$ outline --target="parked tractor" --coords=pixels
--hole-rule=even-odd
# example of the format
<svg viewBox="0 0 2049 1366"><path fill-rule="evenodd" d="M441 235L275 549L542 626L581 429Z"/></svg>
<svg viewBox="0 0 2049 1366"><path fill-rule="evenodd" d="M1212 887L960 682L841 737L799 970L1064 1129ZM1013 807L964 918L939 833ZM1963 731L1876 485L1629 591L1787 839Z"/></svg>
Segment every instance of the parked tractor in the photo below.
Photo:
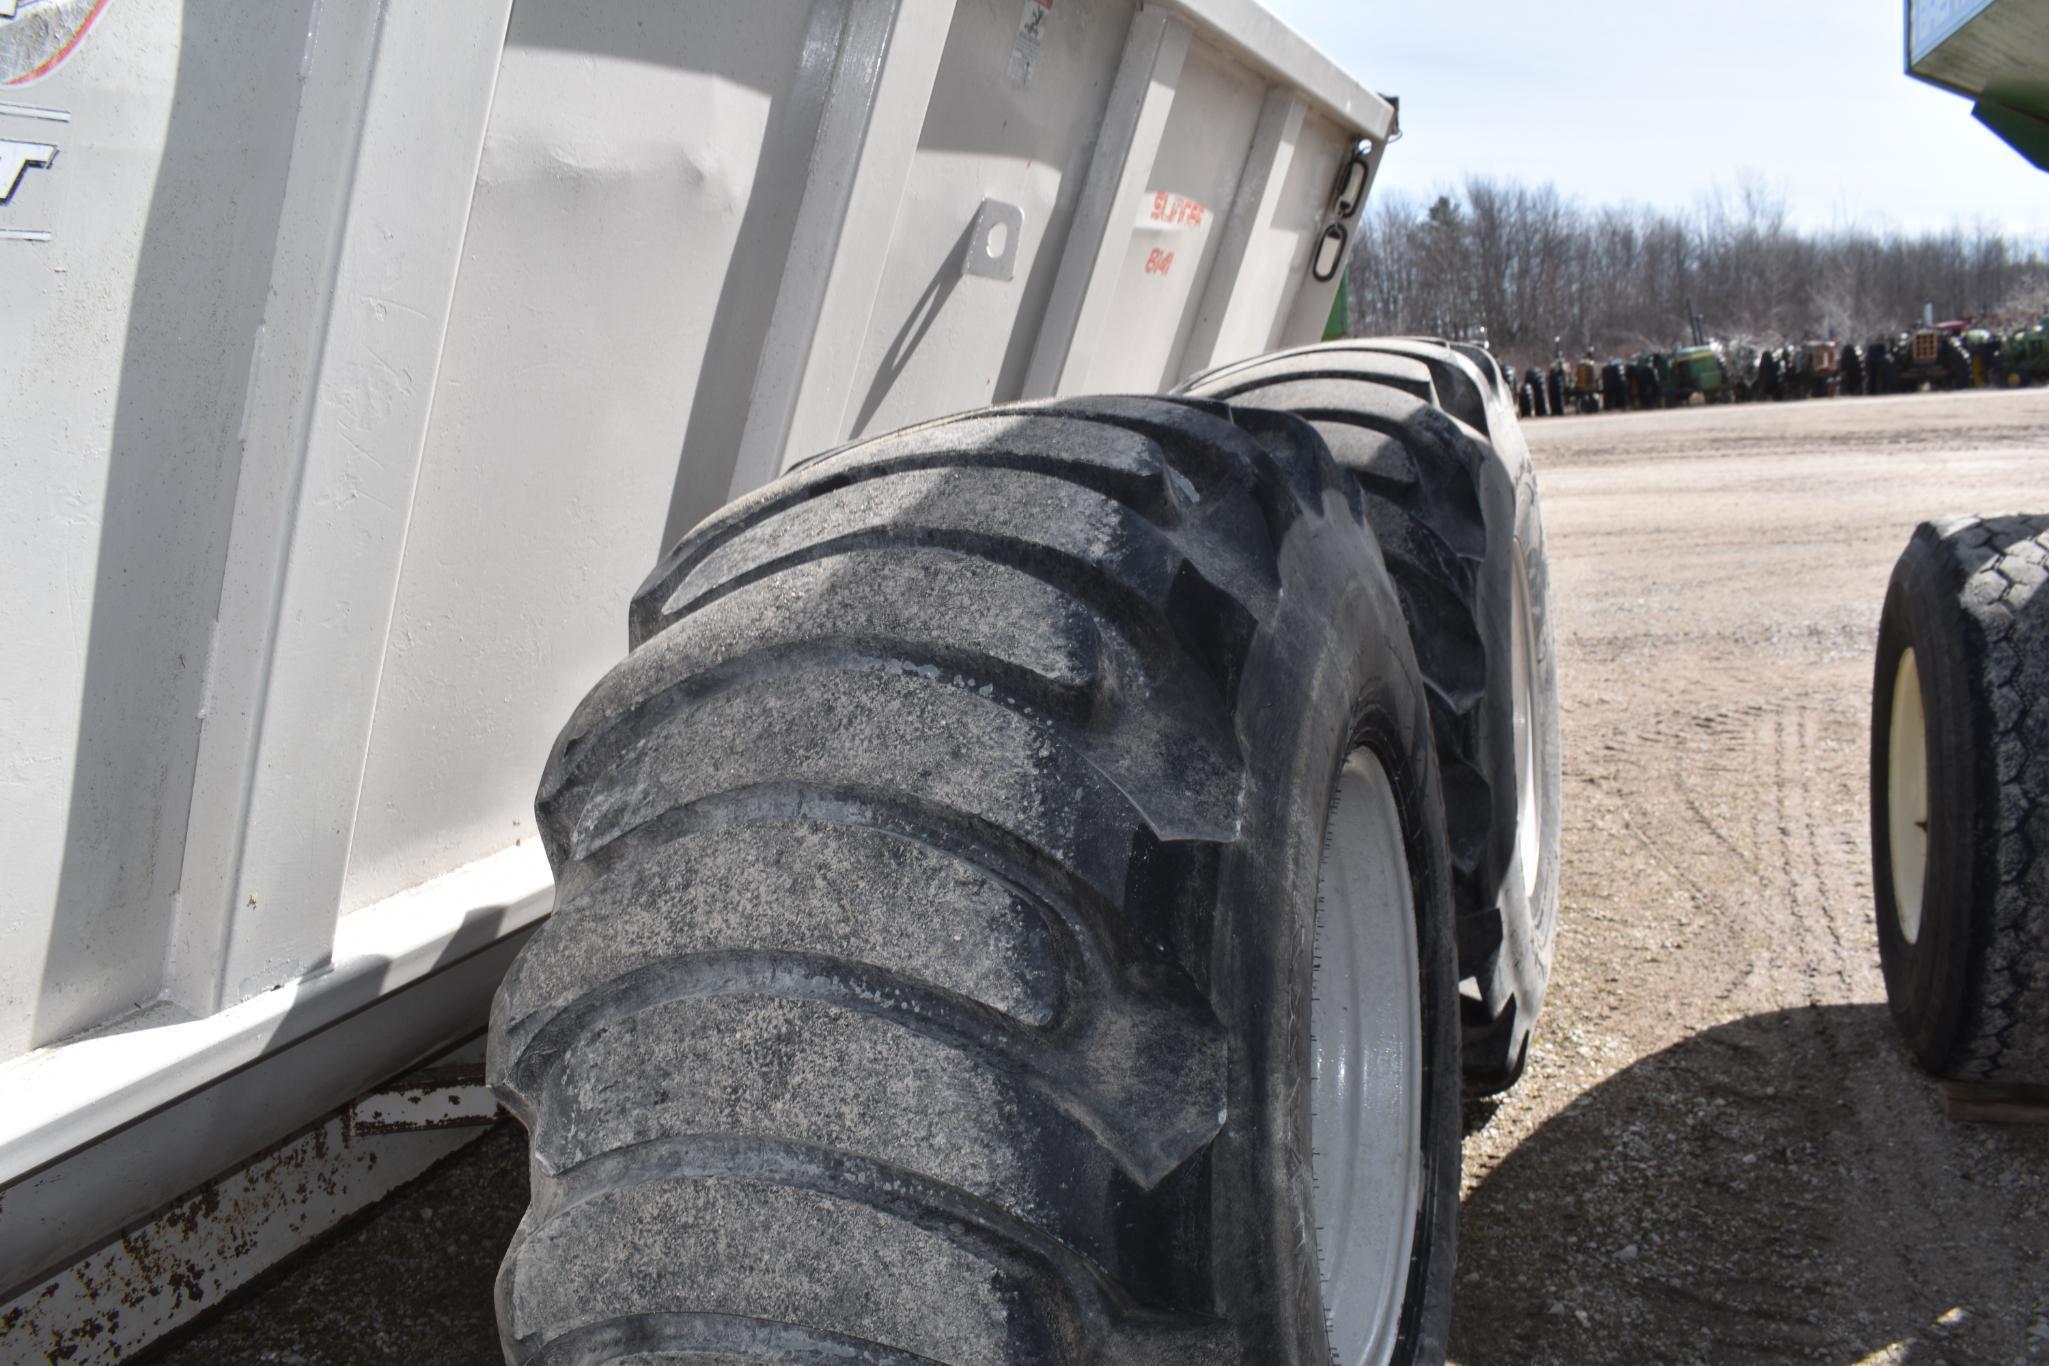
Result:
<svg viewBox="0 0 2049 1366"><path fill-rule="evenodd" d="M1864 349L1865 388L1868 394L1879 396L1900 392L1902 388L1900 351L1904 343L1903 337L1877 337L1868 342Z"/></svg>
<svg viewBox="0 0 2049 1366"><path fill-rule="evenodd" d="M1571 364L1568 370L1566 400L1571 411L1584 415L1599 413L1601 409L1601 382L1600 369L1592 349L1588 348L1580 359Z"/></svg>
<svg viewBox="0 0 2049 1366"><path fill-rule="evenodd" d="M1989 381L1999 387L2018 387L2049 382L2049 317L2032 325L2012 330L2002 339L2000 351Z"/></svg>
<svg viewBox="0 0 2049 1366"><path fill-rule="evenodd" d="M2004 339L1996 329L1980 324L1966 327L1960 335L1959 340L1970 362L1973 387L1983 387L2000 383L2004 345Z"/></svg>
<svg viewBox="0 0 2049 1366"><path fill-rule="evenodd" d="M1630 407L1653 411L1668 406L1670 398L1670 360L1665 354L1656 352L1640 352L1631 357L1625 368Z"/></svg>
<svg viewBox="0 0 2049 1366"><path fill-rule="evenodd" d="M1756 401L1781 401L1786 395L1786 358L1781 349L1766 347L1758 353L1755 375L1750 387L1749 397Z"/></svg>
<svg viewBox="0 0 2049 1366"><path fill-rule="evenodd" d="M1684 404L1697 394L1707 403L1733 402L1736 393L1725 350L1721 344L1711 342L1679 349L1673 353L1671 369L1673 401Z"/></svg>
<svg viewBox="0 0 2049 1366"><path fill-rule="evenodd" d="M1847 343L1841 347L1840 372L1838 393L1845 396L1860 396L1866 393L1867 373L1864 351L1855 344Z"/></svg>
<svg viewBox="0 0 2049 1366"><path fill-rule="evenodd" d="M1604 411L1621 411L1629 407L1629 385L1624 363L1618 358L1611 357L1601 368L1601 401Z"/></svg>
<svg viewBox="0 0 2049 1366"><path fill-rule="evenodd" d="M1891 349L1897 366L1894 389L1911 393L1925 387L1940 390L1966 389L1974 386L1974 371L1971 357L1962 340L1964 324L1946 323L1936 326L1921 326L1900 337Z"/></svg>
<svg viewBox="0 0 2049 1366"><path fill-rule="evenodd" d="M1837 343L1832 340L1810 340L1788 348L1789 366L1786 382L1789 396L1799 398L1821 398L1830 396L1837 392L1841 369L1841 360Z"/></svg>

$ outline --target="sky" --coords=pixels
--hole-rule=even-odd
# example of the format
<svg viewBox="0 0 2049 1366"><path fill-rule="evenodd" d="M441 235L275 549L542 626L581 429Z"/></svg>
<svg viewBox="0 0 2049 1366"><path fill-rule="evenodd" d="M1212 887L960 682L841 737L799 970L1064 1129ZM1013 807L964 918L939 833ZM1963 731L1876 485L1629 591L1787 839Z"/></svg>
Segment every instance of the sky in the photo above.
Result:
<svg viewBox="0 0 2049 1366"><path fill-rule="evenodd" d="M1634 202L1678 209L1696 204L1717 183L1731 191L1747 171L1786 201L1793 221L1810 229L1863 226L1914 231L1982 221L2025 241L2049 243L2049 180L1971 117L1969 102L1903 74L1903 18L1899 0L1720 0L1707 4L1655 0L1262 0L1372 89L1400 97L1403 139L1388 150L1375 191L1424 196L1474 175L1553 183L1565 194L1591 203Z"/></svg>

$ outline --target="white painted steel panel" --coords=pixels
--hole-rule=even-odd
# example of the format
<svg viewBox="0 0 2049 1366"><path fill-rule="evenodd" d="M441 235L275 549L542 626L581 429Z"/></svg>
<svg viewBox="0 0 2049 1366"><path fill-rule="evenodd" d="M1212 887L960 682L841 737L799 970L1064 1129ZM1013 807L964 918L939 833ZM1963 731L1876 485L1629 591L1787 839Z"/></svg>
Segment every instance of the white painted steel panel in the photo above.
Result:
<svg viewBox="0 0 2049 1366"><path fill-rule="evenodd" d="M1342 167L1349 161L1357 144L1357 136L1312 111L1305 119L1288 176L1271 216L1262 225L1264 240L1257 272L1242 287L1248 298L1270 293L1282 301L1267 335L1242 334L1220 349L1217 363L1320 340L1327 325L1343 268L1321 283L1311 276L1311 261L1326 228L1333 220L1328 208ZM1343 225L1349 237L1356 230L1364 211L1363 203Z"/></svg>
<svg viewBox="0 0 2049 1366"><path fill-rule="evenodd" d="M1105 326L1080 387L1100 391L1158 392L1186 377L1180 362L1214 257L1212 249L1226 210L1232 201L1265 97L1265 85L1209 43L1196 41L1187 54L1156 156L1137 193L1112 209L1128 219L1129 234L1111 283Z"/></svg>
<svg viewBox="0 0 2049 1366"><path fill-rule="evenodd" d="M1096 144L1026 374L1024 397L1035 398L1086 391L1098 344L1102 344L1135 223L1133 207L1146 189L1173 105L1193 34L1186 23L1160 11L1142 8L1134 15L1104 112Z"/></svg>
<svg viewBox="0 0 2049 1366"><path fill-rule="evenodd" d="M1132 12L1129 0L1044 6L1037 0L960 0L910 173L887 267L864 341L845 425L850 437L886 431L940 414L1019 397L1093 151ZM967 274L968 232L982 203L991 200L1019 209L1023 221L1011 280Z"/></svg>
<svg viewBox="0 0 2049 1366"><path fill-rule="evenodd" d="M216 876L200 894L180 894L200 926L180 1004L202 1013L235 1004L320 967L329 955L383 656L463 240L511 0L474 0L462 6L389 5L383 16L348 213L351 224L336 262L327 332L313 380L301 466L287 504L290 542L272 573L274 611L263 637L225 641L219 648L263 657L264 677L244 726L202 733L202 746L224 745L244 760L242 829L228 848L205 850L199 867ZM258 543L246 566L259 574L275 544L264 518L255 516L235 529Z"/></svg>
<svg viewBox="0 0 2049 1366"><path fill-rule="evenodd" d="M484 150L434 411L383 666L342 906L351 910L503 847L532 830L532 789L554 736L581 695L625 650L625 604L664 546L673 501L690 523L723 502L751 378L803 182L788 171L808 154L819 111L818 73L806 66L808 16L803 6L620 5L613 0L560 0L516 9ZM812 37L811 63L830 53L833 30Z"/></svg>
<svg viewBox="0 0 2049 1366"><path fill-rule="evenodd" d="M955 0L846 0L846 16L792 239L789 263L777 293L730 490L735 498L774 477L792 463L841 442L855 356L845 342L865 332L899 216L917 130L924 120Z"/></svg>
<svg viewBox="0 0 2049 1366"><path fill-rule="evenodd" d="M1286 276L1290 254L1271 240L1272 225L1282 207L1283 190L1289 186L1309 104L1299 92L1282 87L1269 87L1231 203L1218 227L1214 258L1182 357L1182 367L1194 373L1231 359L1258 352L1269 333L1279 325L1275 301L1292 298L1294 281Z"/></svg>
<svg viewBox="0 0 2049 1366"><path fill-rule="evenodd" d="M0 857L11 883L0 914L0 1058L158 998L180 867L210 630L227 545L248 366L262 320L296 108L308 0L249 8L222 0L131 0L109 8L65 63L40 81L5 87L7 103L65 115L63 122L0 113L0 135L56 147L49 166L26 169L0 212L0 228L48 235L48 241L0 239L0 478L8 489L0 600ZM224 69L243 73L234 84L202 78Z"/></svg>

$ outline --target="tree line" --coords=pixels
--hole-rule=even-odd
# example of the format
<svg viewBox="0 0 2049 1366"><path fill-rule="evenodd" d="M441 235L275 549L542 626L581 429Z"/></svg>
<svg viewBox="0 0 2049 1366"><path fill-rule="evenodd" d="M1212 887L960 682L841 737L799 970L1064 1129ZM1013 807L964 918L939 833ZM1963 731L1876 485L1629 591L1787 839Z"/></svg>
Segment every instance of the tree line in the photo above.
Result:
<svg viewBox="0 0 2049 1366"><path fill-rule="evenodd" d="M1353 335L1417 333L1472 340L1484 336L1504 360L1522 366L1545 364L1558 346L1574 357L1590 346L1600 357L1671 348L1692 341L1689 317L1698 315L1708 336L1765 346L1831 335L1857 344L1911 327L1932 303L1939 320L1963 318L2033 321L2049 306L2049 262L2040 243L2022 244L1987 226L1915 234L1855 228L1812 233L1791 225L1784 200L1755 179L1710 194L1689 212L1637 206L1589 206L1562 195L1555 188L1476 178L1428 203L1398 194L1375 198L1362 214L1348 267L1348 322Z"/></svg>

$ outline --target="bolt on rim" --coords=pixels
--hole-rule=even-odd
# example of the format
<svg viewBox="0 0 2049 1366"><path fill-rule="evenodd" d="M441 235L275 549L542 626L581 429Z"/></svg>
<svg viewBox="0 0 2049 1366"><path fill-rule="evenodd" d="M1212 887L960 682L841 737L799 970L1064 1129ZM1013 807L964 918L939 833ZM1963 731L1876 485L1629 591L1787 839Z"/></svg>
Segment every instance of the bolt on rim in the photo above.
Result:
<svg viewBox="0 0 2049 1366"><path fill-rule="evenodd" d="M1310 1110L1312 1204L1323 1310L1336 1366L1374 1366L1391 1360L1405 1297L1422 1185L1422 1007L1414 897L1396 800L1380 760L1362 747L1351 752L1342 768L1326 826L1319 876L1311 1014L1312 1075L1307 1097Z"/></svg>
<svg viewBox="0 0 2049 1366"><path fill-rule="evenodd" d="M1893 683L1887 754L1887 825L1893 900L1898 927L1906 944L1916 943L1922 925L1924 880L1927 861L1929 803L1924 703L1914 651L1910 647L1902 651Z"/></svg>

